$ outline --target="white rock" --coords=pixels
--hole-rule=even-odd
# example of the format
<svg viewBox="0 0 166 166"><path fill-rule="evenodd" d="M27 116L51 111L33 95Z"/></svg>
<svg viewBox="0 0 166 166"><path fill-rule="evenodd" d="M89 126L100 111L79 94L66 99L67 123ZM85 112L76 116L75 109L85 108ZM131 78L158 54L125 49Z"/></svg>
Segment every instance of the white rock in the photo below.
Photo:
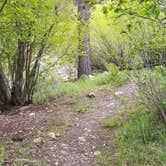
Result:
<svg viewBox="0 0 166 166"><path fill-rule="evenodd" d="M123 92L122 91L119 91L115 92L115 95L120 96L118 95L123 95Z"/></svg>
<svg viewBox="0 0 166 166"><path fill-rule="evenodd" d="M90 98L95 98L96 96L94 92L91 92L86 96Z"/></svg>
<svg viewBox="0 0 166 166"><path fill-rule="evenodd" d="M89 78L90 80L94 80L95 77L93 75L89 75Z"/></svg>
<svg viewBox="0 0 166 166"><path fill-rule="evenodd" d="M94 156L98 156L102 153L99 151L95 151L94 154Z"/></svg>
<svg viewBox="0 0 166 166"><path fill-rule="evenodd" d="M86 142L86 139L84 137L80 137L78 138L80 142Z"/></svg>
<svg viewBox="0 0 166 166"><path fill-rule="evenodd" d="M35 117L36 115L34 112L32 113L31 114L30 112L29 117Z"/></svg>
<svg viewBox="0 0 166 166"><path fill-rule="evenodd" d="M42 142L42 138L38 137L40 138L36 138L32 141L36 144L40 144Z"/></svg>
<svg viewBox="0 0 166 166"><path fill-rule="evenodd" d="M60 133L56 133L56 137L61 137L61 134Z"/></svg>
<svg viewBox="0 0 166 166"><path fill-rule="evenodd" d="M116 103L111 103L106 106L109 107L110 107L114 105Z"/></svg>
<svg viewBox="0 0 166 166"><path fill-rule="evenodd" d="M54 132L50 132L49 134L48 132L48 135L51 140L55 140L56 138L56 136Z"/></svg>

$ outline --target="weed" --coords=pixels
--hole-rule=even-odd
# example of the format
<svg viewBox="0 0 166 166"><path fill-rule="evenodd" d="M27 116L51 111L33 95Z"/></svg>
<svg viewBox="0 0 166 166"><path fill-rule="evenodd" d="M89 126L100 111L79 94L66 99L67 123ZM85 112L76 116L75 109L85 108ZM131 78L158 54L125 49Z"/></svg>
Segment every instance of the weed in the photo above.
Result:
<svg viewBox="0 0 166 166"><path fill-rule="evenodd" d="M79 113L84 113L86 111L86 107L85 106L81 104L81 105L78 106L77 111Z"/></svg>
<svg viewBox="0 0 166 166"><path fill-rule="evenodd" d="M25 149L24 148L20 146L16 146L15 148L14 146L14 150L15 154L21 155L25 153Z"/></svg>
<svg viewBox="0 0 166 166"><path fill-rule="evenodd" d="M106 120L102 125L107 128L117 127L114 131L110 133L110 130L106 130L107 137L110 135L111 142L110 147L105 149L105 155L98 158L99 162L108 163L108 165L112 165L109 163L114 163L114 165L120 166L124 165L135 166L145 166L150 165L154 166L159 165L164 166L166 163L166 129L163 122L159 120L157 115L155 111L146 111L146 107L142 105L136 106L129 111L125 114L122 115L125 117L120 116L115 118L111 120ZM110 156L110 158L104 158L104 161L100 160L105 156ZM111 148L111 151L107 150ZM112 153L113 150L113 155Z"/></svg>
<svg viewBox="0 0 166 166"><path fill-rule="evenodd" d="M107 128L112 128L113 127L120 126L122 122L122 118L118 116L117 117L110 119L106 120L103 122L103 126Z"/></svg>
<svg viewBox="0 0 166 166"><path fill-rule="evenodd" d="M0 145L0 166L3 162L4 163L5 160L7 156L6 150L4 146Z"/></svg>

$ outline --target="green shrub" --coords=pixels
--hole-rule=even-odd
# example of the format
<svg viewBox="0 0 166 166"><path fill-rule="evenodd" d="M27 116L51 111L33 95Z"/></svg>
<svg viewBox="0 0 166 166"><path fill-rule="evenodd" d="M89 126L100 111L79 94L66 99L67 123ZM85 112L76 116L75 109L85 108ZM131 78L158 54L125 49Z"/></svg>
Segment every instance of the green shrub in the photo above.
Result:
<svg viewBox="0 0 166 166"><path fill-rule="evenodd" d="M128 81L129 81L129 78L127 74L127 71L122 71L124 72L119 71L119 68L117 66L110 64L106 67L108 67L109 71L108 73L104 73L95 78L96 85L100 85L111 84L114 86L118 86L117 87L122 85Z"/></svg>
<svg viewBox="0 0 166 166"><path fill-rule="evenodd" d="M156 67L154 71L146 70L143 71L138 77L139 96L141 100L139 101L142 103L150 110L154 110L158 112L163 119L166 125L166 68L162 67Z"/></svg>

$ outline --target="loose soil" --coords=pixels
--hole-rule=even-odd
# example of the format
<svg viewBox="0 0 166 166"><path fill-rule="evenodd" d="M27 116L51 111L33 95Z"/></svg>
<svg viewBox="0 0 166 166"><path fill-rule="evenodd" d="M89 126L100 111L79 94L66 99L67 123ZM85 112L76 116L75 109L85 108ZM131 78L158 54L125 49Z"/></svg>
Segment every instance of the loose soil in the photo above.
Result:
<svg viewBox="0 0 166 166"><path fill-rule="evenodd" d="M135 83L131 83L116 89L100 87L94 91L96 97L91 98L86 97L86 95L82 97L77 101L68 100L60 98L41 105L33 106L23 111L15 111L11 114L0 114L0 141L3 143L7 150L8 154L6 161L3 165L12 165L14 161L26 163L24 165L47 166L97 166L95 156L99 155L101 147L107 146L101 134L102 127L102 123L106 118L115 116L119 111L123 104L117 98L122 97L127 100L131 99L136 88ZM78 114L76 110L79 103L85 104L86 112ZM21 154L15 153L14 148L16 145L25 149L25 151ZM56 136L56 139L51 139L47 136L49 132L54 132ZM37 138L41 138L37 145L33 141Z"/></svg>

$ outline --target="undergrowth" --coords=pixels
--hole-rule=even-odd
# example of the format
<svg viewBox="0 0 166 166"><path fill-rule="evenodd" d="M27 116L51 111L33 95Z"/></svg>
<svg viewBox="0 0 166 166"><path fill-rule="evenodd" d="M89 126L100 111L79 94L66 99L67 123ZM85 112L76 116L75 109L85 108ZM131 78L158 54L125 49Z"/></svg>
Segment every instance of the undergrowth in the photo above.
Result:
<svg viewBox="0 0 166 166"><path fill-rule="evenodd" d="M2 145L0 145L0 165L3 164L7 156L7 153L5 147Z"/></svg>
<svg viewBox="0 0 166 166"><path fill-rule="evenodd" d="M85 76L83 76L78 80L74 82L62 82L58 84L54 83L54 81L49 82L47 82L45 86L45 81L41 81L39 84L39 87L37 91L34 96L34 103L41 102L43 102L50 99L51 98L55 98L59 97L64 96L72 98L76 98L89 92L94 89L94 87L103 85L110 84L113 86L120 86L127 82L129 79L127 72L127 71L120 72L118 69L112 67L112 70L109 72L104 73L96 75L93 79L89 79L89 77Z"/></svg>
<svg viewBox="0 0 166 166"><path fill-rule="evenodd" d="M104 151L105 151L104 156L99 156L98 161L99 165L114 166L114 165L121 166L166 166L166 129L165 122L166 122L164 118L166 114L166 68L159 66L152 70L146 69L137 71L136 76L134 73L135 78L137 78L137 83L138 87L137 92L137 100L135 100L135 105L131 110L123 112L116 117L107 120L103 122L103 126L105 127L106 131L106 135L111 143L110 142L109 148L105 148ZM129 106L129 102L125 103Z"/></svg>
<svg viewBox="0 0 166 166"><path fill-rule="evenodd" d="M107 128L106 134L108 135L113 133L112 131L108 130L108 128L112 129L114 126L114 136L113 140L109 148L105 153L105 160L101 159L104 161L104 165L110 166L112 162L112 166L116 165L119 166L126 166L124 165L133 166L162 166L166 165L166 129L162 121L159 120L157 115L155 111L145 111L145 106L137 106L130 111L123 117L107 120L102 125ZM103 165L100 159L104 157L99 156L98 160L100 164L98 165ZM107 160L107 164L105 164L106 162Z"/></svg>

